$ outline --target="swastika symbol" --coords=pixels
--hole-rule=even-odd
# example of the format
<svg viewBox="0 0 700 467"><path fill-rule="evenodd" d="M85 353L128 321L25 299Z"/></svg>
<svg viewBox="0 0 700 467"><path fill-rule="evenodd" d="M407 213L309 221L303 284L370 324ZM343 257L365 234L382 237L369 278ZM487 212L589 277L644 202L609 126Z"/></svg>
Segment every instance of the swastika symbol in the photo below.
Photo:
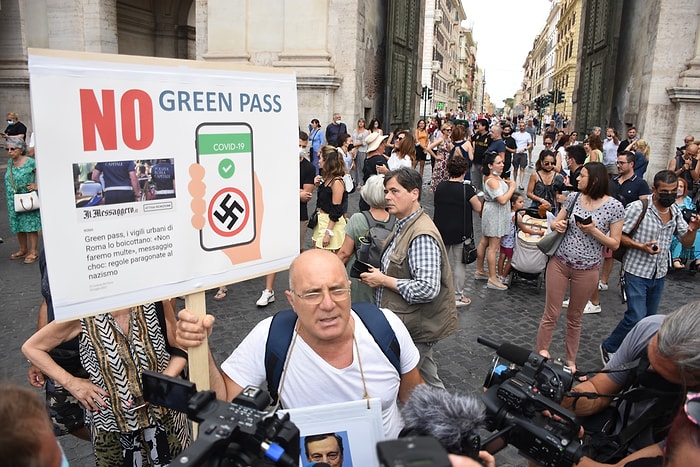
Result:
<svg viewBox="0 0 700 467"><path fill-rule="evenodd" d="M244 214L244 208L235 200L229 205L232 197L230 194L226 194L223 200L219 204L219 209L212 214L223 224L226 224L227 230L231 230L240 217L235 213L236 210L240 214ZM228 218L231 222L226 223Z"/></svg>
<svg viewBox="0 0 700 467"><path fill-rule="evenodd" d="M233 237L242 231L247 225L250 218L250 204L245 194L241 191L232 187L227 187L216 193L212 198L209 205L209 223L213 231L217 234L223 237Z"/></svg>

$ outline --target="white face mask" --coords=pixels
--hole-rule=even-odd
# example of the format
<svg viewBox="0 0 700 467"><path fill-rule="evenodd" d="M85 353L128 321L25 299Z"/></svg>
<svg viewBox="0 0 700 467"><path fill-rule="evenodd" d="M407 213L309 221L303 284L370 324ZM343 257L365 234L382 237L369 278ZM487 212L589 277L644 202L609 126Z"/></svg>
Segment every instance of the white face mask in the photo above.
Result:
<svg viewBox="0 0 700 467"><path fill-rule="evenodd" d="M13 125L15 122L12 120L7 120L7 124L9 125Z"/></svg>

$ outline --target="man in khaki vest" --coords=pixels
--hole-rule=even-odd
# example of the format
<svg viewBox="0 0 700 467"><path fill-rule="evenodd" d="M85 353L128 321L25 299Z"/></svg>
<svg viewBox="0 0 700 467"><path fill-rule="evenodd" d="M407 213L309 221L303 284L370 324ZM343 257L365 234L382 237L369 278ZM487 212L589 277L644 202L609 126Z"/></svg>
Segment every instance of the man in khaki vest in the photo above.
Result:
<svg viewBox="0 0 700 467"><path fill-rule="evenodd" d="M386 174L384 182L387 210L397 218L394 232L387 238L381 258L381 269L372 268L370 272L361 274L361 281L375 289L376 306L391 310L403 321L420 353L419 369L422 377L430 385L445 388L438 375L432 349L436 342L456 332L458 324L452 277L445 246L437 229L433 222L420 206L422 179L417 170L402 168Z"/></svg>

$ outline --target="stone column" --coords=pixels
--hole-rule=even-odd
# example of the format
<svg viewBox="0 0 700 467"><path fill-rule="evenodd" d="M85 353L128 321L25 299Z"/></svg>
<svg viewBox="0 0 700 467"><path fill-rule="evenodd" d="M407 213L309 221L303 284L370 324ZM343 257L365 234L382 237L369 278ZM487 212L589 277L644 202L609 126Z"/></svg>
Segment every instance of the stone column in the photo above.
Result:
<svg viewBox="0 0 700 467"><path fill-rule="evenodd" d="M679 77L677 85L666 89L669 98L675 104L676 110L674 114L674 125L672 135L674 145L679 144L687 134L693 134L697 137L697 123L700 119L700 4L694 2L686 6L686 10L678 9L677 11L685 11L683 31L692 34L694 28L695 45L694 50L694 56L686 62L687 69L679 73Z"/></svg>
<svg viewBox="0 0 700 467"><path fill-rule="evenodd" d="M250 57L247 48L247 40L248 0L197 0L197 57L206 60L218 60L240 62L247 62ZM260 34L277 33L274 31L256 31Z"/></svg>

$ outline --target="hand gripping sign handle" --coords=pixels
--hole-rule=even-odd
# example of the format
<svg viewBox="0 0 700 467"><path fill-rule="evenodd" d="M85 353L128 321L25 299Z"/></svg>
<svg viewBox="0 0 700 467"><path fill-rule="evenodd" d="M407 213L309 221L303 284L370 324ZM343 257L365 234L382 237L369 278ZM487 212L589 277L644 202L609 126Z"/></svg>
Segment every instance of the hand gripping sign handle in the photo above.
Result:
<svg viewBox="0 0 700 467"><path fill-rule="evenodd" d="M190 381L195 383L198 391L210 390L209 367L209 355L208 338L206 337L200 346L188 348L188 355L189 375ZM203 318L206 314L205 291L201 291L185 296L185 307L199 318ZM194 436L198 436L198 426L194 423Z"/></svg>

